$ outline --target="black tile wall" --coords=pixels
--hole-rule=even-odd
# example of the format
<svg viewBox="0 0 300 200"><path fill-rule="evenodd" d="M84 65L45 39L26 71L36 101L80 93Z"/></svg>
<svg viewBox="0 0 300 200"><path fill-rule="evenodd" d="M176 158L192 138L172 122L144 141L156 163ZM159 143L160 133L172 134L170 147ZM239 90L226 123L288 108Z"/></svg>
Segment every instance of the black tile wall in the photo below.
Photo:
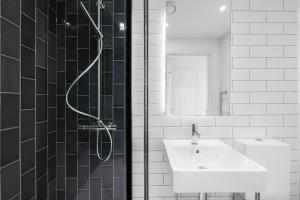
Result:
<svg viewBox="0 0 300 200"><path fill-rule="evenodd" d="M56 200L56 104L56 0L1 0L0 39L0 66L0 104L0 188L0 200Z"/></svg>
<svg viewBox="0 0 300 200"><path fill-rule="evenodd" d="M97 64L76 83L70 94L69 99L71 105L86 113L98 116L98 93L100 92L101 109L100 116L105 122L117 122L118 131L113 132L114 148L111 158L106 162L100 161L96 154L96 132L77 129L77 124L86 124L95 123L92 119L79 115L67 107L65 103L65 92L80 73L85 70L97 55L97 45L96 34L77 1L69 0L57 0L57 86L57 187L57 200L96 200L100 199L111 200L120 200L131 199L130 168L130 127L130 114L130 75L130 47L124 48L129 39L127 30L120 29L120 23L129 27L130 15L130 0L104 0L105 9L101 11L101 30L104 35L104 47L101 58L101 73L97 68ZM103 131L100 135L100 151L107 156L110 147L107 134ZM93 18L97 20L97 11L96 0L82 0ZM98 76L101 77L101 88L98 87Z"/></svg>

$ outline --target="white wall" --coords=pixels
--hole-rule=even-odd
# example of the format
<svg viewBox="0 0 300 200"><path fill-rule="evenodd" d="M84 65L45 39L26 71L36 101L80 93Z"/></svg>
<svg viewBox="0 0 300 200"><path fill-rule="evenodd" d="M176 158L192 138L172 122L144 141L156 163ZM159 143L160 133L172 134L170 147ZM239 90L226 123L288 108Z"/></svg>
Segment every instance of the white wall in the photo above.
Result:
<svg viewBox="0 0 300 200"><path fill-rule="evenodd" d="M191 132L191 124L196 122L204 136L210 138L220 138L229 145L233 145L233 138L276 138L291 145L291 200L298 200L297 187L298 170L297 135L296 125L297 121L297 103L296 40L296 0L233 0L232 27L232 42L231 99L233 116L227 116L187 118L169 117L164 116L164 101L163 78L161 74L164 68L163 61L162 38L163 29L162 0L150 0L150 74L149 78L150 88L150 114L149 118L150 126L150 143L149 147L150 161L149 171L150 175L150 193L151 199L160 200L173 200L172 188L169 169L162 142L162 138L190 138ZM132 51L133 71L132 85L133 95L132 99L133 111L133 195L135 200L143 200L143 31L143 6L141 0L133 0L133 47ZM228 200L232 198L226 194L213 194L212 200ZM183 194L183 199L191 199L189 194Z"/></svg>

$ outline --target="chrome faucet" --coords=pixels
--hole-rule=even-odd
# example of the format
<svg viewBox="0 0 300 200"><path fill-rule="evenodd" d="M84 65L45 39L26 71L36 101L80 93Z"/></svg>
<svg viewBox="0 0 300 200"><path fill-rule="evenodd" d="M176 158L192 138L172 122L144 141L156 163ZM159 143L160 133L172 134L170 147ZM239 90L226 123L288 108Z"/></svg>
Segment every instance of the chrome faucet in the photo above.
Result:
<svg viewBox="0 0 300 200"><path fill-rule="evenodd" d="M201 135L196 129L196 125L194 124L192 124L192 140L191 144L194 145L198 145L198 139L202 138L201 137Z"/></svg>

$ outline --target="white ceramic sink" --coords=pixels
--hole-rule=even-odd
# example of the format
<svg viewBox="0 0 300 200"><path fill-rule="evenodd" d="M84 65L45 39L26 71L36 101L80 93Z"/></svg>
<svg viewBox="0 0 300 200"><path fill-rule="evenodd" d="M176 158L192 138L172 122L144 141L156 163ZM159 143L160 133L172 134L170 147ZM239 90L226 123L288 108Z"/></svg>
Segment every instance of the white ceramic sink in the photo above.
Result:
<svg viewBox="0 0 300 200"><path fill-rule="evenodd" d="M267 170L263 167L235 150L229 146L216 139L200 139L198 145L196 146L191 145L191 140L164 140L164 143L172 171L173 185L173 193L197 193L220 192L238 192L242 193L251 192L262 192L266 189L267 181Z"/></svg>

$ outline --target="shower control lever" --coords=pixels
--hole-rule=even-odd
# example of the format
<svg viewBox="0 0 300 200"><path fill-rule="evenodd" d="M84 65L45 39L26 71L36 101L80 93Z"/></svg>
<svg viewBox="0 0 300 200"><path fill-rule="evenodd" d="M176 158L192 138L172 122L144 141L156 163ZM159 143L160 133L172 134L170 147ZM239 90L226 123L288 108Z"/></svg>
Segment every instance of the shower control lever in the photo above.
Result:
<svg viewBox="0 0 300 200"><path fill-rule="evenodd" d="M105 127L97 125L78 125L78 129L83 130L92 130L99 131L106 130ZM117 130L117 128L116 124L109 122L111 123L109 123L106 125L108 129L108 130L112 130L113 131Z"/></svg>

